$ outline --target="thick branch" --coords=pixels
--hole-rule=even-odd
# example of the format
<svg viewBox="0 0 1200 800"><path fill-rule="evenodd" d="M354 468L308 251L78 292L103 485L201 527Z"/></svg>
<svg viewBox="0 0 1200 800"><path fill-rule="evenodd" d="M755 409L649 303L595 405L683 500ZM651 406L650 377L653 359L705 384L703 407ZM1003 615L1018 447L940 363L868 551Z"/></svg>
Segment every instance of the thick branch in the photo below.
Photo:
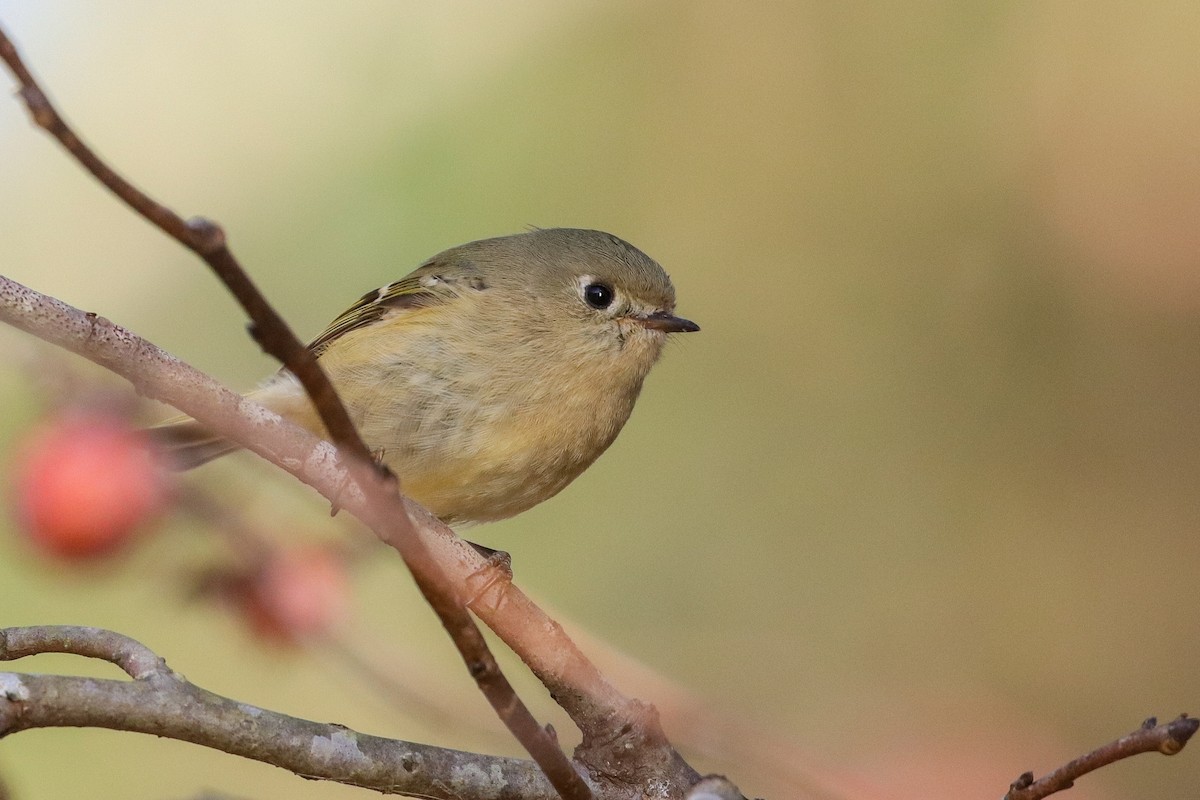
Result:
<svg viewBox="0 0 1200 800"><path fill-rule="evenodd" d="M1200 726L1200 720L1181 715L1173 721L1159 725L1154 717L1146 720L1139 729L1066 764L1044 777L1035 781L1032 773L1028 772L1019 777L1010 787L1003 800L1039 800L1051 794L1070 788L1079 777L1112 763L1142 753L1158 752L1167 755L1173 755L1181 751Z"/></svg>
<svg viewBox="0 0 1200 800"><path fill-rule="evenodd" d="M144 646L113 632L90 628L45 627L0 629L0 662L39 652L71 652L126 664L131 654L145 668L131 681L0 672L0 737L25 730L53 727L96 727L144 733L185 741L278 766L304 777L338 782L383 792L449 800L467 797L515 797L550 800L559 796L533 761L482 755L366 735L335 724L314 723L218 696L186 681ZM607 800L631 800L631 791L607 788L599 795Z"/></svg>

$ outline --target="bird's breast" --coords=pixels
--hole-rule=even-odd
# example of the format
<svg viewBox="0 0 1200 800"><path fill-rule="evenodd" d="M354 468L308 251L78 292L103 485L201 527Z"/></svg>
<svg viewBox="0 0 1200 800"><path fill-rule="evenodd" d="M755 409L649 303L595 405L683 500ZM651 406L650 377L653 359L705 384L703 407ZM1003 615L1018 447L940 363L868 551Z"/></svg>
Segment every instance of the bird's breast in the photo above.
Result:
<svg viewBox="0 0 1200 800"><path fill-rule="evenodd" d="M436 323L430 314L398 317L392 337L356 331L349 332L320 357L322 363L366 441L399 477L404 491L447 522L479 522L510 517L556 494L592 463L612 442L629 417L645 376L659 352L657 343L644 351L594 337L551 347L535 327L521 328L522 343L498 352L494 339L477 330L452 339ZM262 399L285 415L323 434L314 412L289 380L265 387Z"/></svg>

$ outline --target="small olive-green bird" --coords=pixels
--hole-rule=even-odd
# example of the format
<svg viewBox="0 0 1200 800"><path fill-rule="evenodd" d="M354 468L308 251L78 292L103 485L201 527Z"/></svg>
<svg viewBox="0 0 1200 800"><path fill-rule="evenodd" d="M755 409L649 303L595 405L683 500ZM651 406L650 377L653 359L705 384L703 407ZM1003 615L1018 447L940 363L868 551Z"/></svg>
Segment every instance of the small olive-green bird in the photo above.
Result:
<svg viewBox="0 0 1200 800"><path fill-rule="evenodd" d="M401 480L404 491L448 524L476 523L511 517L553 496L570 483L611 444L627 420L649 371L659 358L669 333L699 331L697 324L675 315L675 292L667 273L651 258L613 234L583 229L540 229L521 234L471 242L436 255L406 277L362 297L310 344L368 445ZM327 435L314 409L291 372L281 371L247 396L321 437ZM156 429L185 469L237 449L190 419Z"/></svg>

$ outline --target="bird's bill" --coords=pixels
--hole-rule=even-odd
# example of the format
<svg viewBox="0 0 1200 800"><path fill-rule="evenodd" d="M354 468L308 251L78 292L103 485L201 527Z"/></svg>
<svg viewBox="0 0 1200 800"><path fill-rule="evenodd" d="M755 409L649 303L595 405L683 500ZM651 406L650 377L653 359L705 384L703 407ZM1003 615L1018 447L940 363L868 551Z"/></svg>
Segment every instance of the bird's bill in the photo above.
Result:
<svg viewBox="0 0 1200 800"><path fill-rule="evenodd" d="M669 333L684 332L696 332L701 329L697 324L689 320L676 316L664 311L657 311L647 315L634 317L634 320L648 329L661 331Z"/></svg>

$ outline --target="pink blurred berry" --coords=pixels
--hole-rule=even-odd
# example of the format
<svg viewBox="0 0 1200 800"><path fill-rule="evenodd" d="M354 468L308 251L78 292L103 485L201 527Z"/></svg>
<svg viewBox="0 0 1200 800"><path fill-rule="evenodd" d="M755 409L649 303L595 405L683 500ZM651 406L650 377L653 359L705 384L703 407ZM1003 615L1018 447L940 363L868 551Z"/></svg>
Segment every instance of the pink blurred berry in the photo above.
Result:
<svg viewBox="0 0 1200 800"><path fill-rule="evenodd" d="M260 635L279 644L293 644L318 638L330 633L347 617L349 610L350 583L343 557L328 547L302 546L273 553L259 571L253 575L241 596L241 608L251 626Z"/></svg>
<svg viewBox="0 0 1200 800"><path fill-rule="evenodd" d="M160 517L170 503L170 476L149 446L146 436L121 418L104 412L74 412L50 418L26 436L12 469L17 519L29 539L46 554L65 559L86 559L111 554L129 542L135 534Z"/></svg>

